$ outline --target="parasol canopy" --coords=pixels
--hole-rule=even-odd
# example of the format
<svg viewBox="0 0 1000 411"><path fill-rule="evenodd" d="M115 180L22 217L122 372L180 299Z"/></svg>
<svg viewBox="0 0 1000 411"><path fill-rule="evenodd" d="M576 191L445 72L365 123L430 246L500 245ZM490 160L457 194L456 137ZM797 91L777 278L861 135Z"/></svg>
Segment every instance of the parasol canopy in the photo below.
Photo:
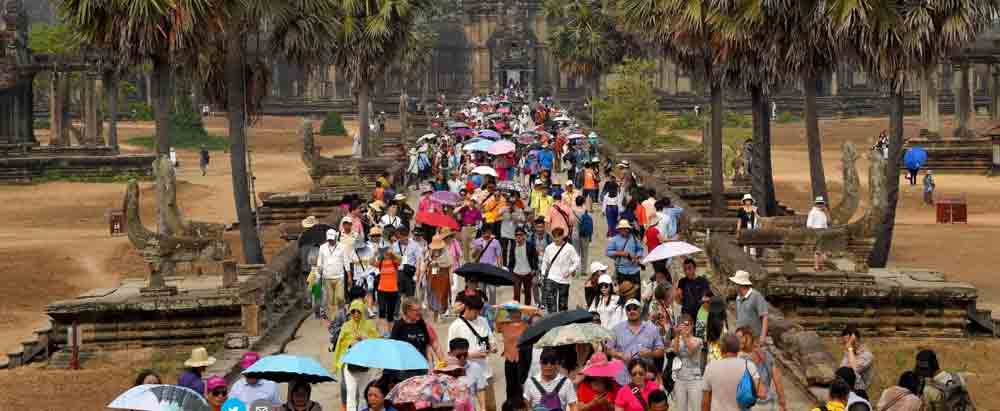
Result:
<svg viewBox="0 0 1000 411"><path fill-rule="evenodd" d="M467 279L472 279L485 284L500 286L506 286L513 285L513 274L509 271L505 269L488 264L478 263L468 263L458 268L455 272L455 274Z"/></svg>

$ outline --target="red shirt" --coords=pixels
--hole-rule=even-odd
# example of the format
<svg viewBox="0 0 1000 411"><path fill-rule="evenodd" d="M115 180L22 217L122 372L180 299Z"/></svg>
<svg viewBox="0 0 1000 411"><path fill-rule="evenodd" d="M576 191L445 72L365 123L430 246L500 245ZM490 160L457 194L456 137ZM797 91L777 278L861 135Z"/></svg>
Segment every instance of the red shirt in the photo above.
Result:
<svg viewBox="0 0 1000 411"><path fill-rule="evenodd" d="M647 247L648 252L650 252L660 244L659 236L660 234L658 230L655 226L651 226L645 230L645 243Z"/></svg>
<svg viewBox="0 0 1000 411"><path fill-rule="evenodd" d="M581 406L594 400L597 394L593 389L589 381L586 381L578 385L577 392L577 398ZM590 409L592 411L613 411L616 394L620 387L617 383L612 382L608 382L611 386L609 392L605 393L608 403L607 405L595 407Z"/></svg>

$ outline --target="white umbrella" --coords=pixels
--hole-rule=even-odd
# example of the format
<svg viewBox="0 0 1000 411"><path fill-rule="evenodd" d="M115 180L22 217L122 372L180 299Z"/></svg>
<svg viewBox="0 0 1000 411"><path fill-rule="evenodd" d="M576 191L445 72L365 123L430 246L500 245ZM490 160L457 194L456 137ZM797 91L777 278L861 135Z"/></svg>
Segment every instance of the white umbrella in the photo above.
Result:
<svg viewBox="0 0 1000 411"><path fill-rule="evenodd" d="M120 395L107 406L107 408L149 411L173 411L177 410L208 411L209 405L200 394L188 388L174 385L139 385L128 390Z"/></svg>
<svg viewBox="0 0 1000 411"><path fill-rule="evenodd" d="M418 140L419 141L421 140L432 139L436 137L436 134L432 133L428 133L420 137Z"/></svg>
<svg viewBox="0 0 1000 411"><path fill-rule="evenodd" d="M680 241L671 241L669 242L663 243L656 247L642 260L644 264L679 256L687 255L703 251L699 248L686 242Z"/></svg>
<svg viewBox="0 0 1000 411"><path fill-rule="evenodd" d="M488 175L495 177L499 177L497 171L491 167L487 166L476 166L472 171L473 174Z"/></svg>
<svg viewBox="0 0 1000 411"><path fill-rule="evenodd" d="M562 116L557 117L552 121L561 122L567 122L572 121L572 119L564 115Z"/></svg>

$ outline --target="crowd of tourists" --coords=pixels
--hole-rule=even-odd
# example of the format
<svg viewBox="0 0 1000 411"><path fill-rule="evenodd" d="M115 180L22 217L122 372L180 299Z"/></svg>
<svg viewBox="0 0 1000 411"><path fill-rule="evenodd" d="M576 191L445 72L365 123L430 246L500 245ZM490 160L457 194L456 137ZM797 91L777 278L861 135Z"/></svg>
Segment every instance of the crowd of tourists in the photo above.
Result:
<svg viewBox="0 0 1000 411"><path fill-rule="evenodd" d="M735 318L728 318L726 301L698 271L698 261L689 257L651 258L661 246L684 240L679 230L684 210L641 184L628 161L613 162L600 156L598 135L577 125L568 113L546 101L512 101L502 94L477 96L455 110L443 105L433 133L421 136L412 149L404 181L383 173L369 197L347 196L339 225L322 230L320 240L303 248L307 286L315 317L325 320L331 335L332 369L339 378L341 404L319 404L310 399L311 387L306 383L290 384L285 403L279 400L276 383L246 376L230 386L222 377L202 375L213 361L202 348L194 350L178 383L202 394L216 410L226 398L237 397L246 404L264 399L287 410L389 411L428 408L485 411L545 411L786 410L788 401L768 333L768 303L745 270L728 278L736 290ZM963 383L957 375L942 371L932 350L919 353L915 368L877 398L868 395L875 369L872 353L861 342L861 333L853 325L844 330L843 367L830 387L830 399L818 410L945 410L955 396L951 387ZM428 370L376 370L344 362L351 348L368 339L389 339L409 343L429 363ZM526 331L571 311L570 300L579 301L587 323L599 326L611 337L543 348L521 342ZM386 396L403 382L429 374L455 377L469 394L469 403L440 405L395 403ZM756 228L756 212L749 194L739 211L740 229ZM513 284L513 301L498 301L497 288ZM249 352L239 365L246 370L261 358ZM321 227L314 216L302 221L304 231ZM810 213L809 226L817 229L826 218ZM595 219L604 217L608 230L595 234ZM137 383L159 383L155 374L146 374ZM447 335L439 335L434 325L447 323ZM489 366L493 357L504 360L502 369ZM505 379L504 393L493 389L499 378Z"/></svg>

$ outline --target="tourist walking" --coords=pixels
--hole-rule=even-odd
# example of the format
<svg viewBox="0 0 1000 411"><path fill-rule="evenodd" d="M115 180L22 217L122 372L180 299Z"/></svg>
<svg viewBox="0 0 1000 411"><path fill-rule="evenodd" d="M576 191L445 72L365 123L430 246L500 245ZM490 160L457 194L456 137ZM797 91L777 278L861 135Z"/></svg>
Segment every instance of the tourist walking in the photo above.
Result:
<svg viewBox="0 0 1000 411"><path fill-rule="evenodd" d="M364 302L360 300L354 300L349 305L349 319L342 324L334 349L333 358L333 369L341 372L346 392L343 397L348 411L358 411L358 401L360 400L359 387L367 384L370 379L369 370L365 368L347 365L342 362L343 357L351 346L366 339L380 337L376 324L365 315L366 308Z"/></svg>
<svg viewBox="0 0 1000 411"><path fill-rule="evenodd" d="M827 402L819 407L813 408L814 411L846 410L846 405L850 390L846 383L836 378L833 383L831 383L829 390L829 398ZM883 411L887 409L880 406L879 409Z"/></svg>
<svg viewBox="0 0 1000 411"><path fill-rule="evenodd" d="M611 329L626 319L624 303L614 291L613 281L610 275L606 274L601 274L597 281L598 294L589 306L589 311L600 314L601 327ZM594 273L606 272L607 267L599 262L593 262L591 269Z"/></svg>
<svg viewBox="0 0 1000 411"><path fill-rule="evenodd" d="M226 380L220 376L216 375L212 375L205 380L205 391L203 394L209 406L210 411L221 411L221 407L227 398L228 389Z"/></svg>
<svg viewBox="0 0 1000 411"><path fill-rule="evenodd" d="M542 349L540 361L541 367L539 374L530 376L524 387L524 398L532 409L540 411L552 411L557 410L578 411L577 396L573 383L568 377L559 375L560 356L554 347Z"/></svg>
<svg viewBox="0 0 1000 411"><path fill-rule="evenodd" d="M738 357L740 349L740 339L734 334L726 334L721 340L722 358L708 363L703 374L703 386L702 409L716 411L739 411L743 409L737 401L737 388L745 372L749 372L753 381L754 390L758 398L765 398L766 390L760 383L760 376L756 366L751 361Z"/></svg>
<svg viewBox="0 0 1000 411"><path fill-rule="evenodd" d="M533 241L528 239L525 230L519 226L515 231L515 237L514 244L509 247L506 253L505 262L505 267L514 274L513 278L514 282L513 299L518 302L522 302L522 293L524 297L523 302L526 305L531 305L532 297L533 280L539 270L538 251Z"/></svg>
<svg viewBox="0 0 1000 411"><path fill-rule="evenodd" d="M679 362L681 366L675 366L663 371L671 373L675 384L673 390L675 405L679 411L700 411L702 406L702 371L703 365L702 350L704 341L693 334L694 327L692 316L683 313L674 332L675 336L671 342L671 349L676 355L673 361Z"/></svg>
<svg viewBox="0 0 1000 411"><path fill-rule="evenodd" d="M210 160L210 156L209 152L204 144L200 145L199 158L199 166L203 176L207 175L207 170Z"/></svg>
<svg viewBox="0 0 1000 411"><path fill-rule="evenodd" d="M606 348L611 357L624 361L629 361L636 357L645 361L652 362L657 358L664 357L664 343L655 325L647 321L641 321L641 303L634 298L625 302L625 308L627 321L620 322L611 329L615 339L608 342ZM630 382L628 369L616 378L618 383L624 385Z"/></svg>
<svg viewBox="0 0 1000 411"><path fill-rule="evenodd" d="M846 367L840 367L835 371L835 375L842 380L847 383L848 387L852 387L847 400L847 411L873 411L873 409L869 399L861 396L852 388L856 386L857 376L853 369ZM867 395L866 391L860 393Z"/></svg>
<svg viewBox="0 0 1000 411"><path fill-rule="evenodd" d="M281 407L281 411L322 411L321 405L316 402L311 400L311 385L303 381L294 381L289 384L287 398L287 402Z"/></svg>
<svg viewBox="0 0 1000 411"><path fill-rule="evenodd" d="M568 309L568 303L570 286L573 276L580 264L580 259L574 247L567 242L567 238L562 227L556 227L551 232L554 242L546 247L542 259L540 270L545 278L544 282L545 306L550 313L565 311Z"/></svg>
<svg viewBox="0 0 1000 411"><path fill-rule="evenodd" d="M379 317L383 322L382 330L386 333L390 332L392 328L398 312L400 299L400 278L401 256L392 248L377 250L373 265L379 271L377 289L378 313Z"/></svg>
<svg viewBox="0 0 1000 411"><path fill-rule="evenodd" d="M586 201L586 197L581 195L575 198L575 207L572 208L573 218L577 223L576 229L572 231L573 244L580 254L581 262L578 275L584 276L586 268L589 264L589 249L592 238L594 226L593 219L585 205Z"/></svg>
<svg viewBox="0 0 1000 411"><path fill-rule="evenodd" d="M451 286L450 282L452 271L455 266L451 254L447 249L447 245L442 234L437 234L432 240L418 270L418 288L422 281L426 285L427 293L426 303L433 314L433 321L437 322L440 316L446 314L450 306L450 299Z"/></svg>
<svg viewBox="0 0 1000 411"><path fill-rule="evenodd" d="M620 220L616 227L618 235L609 240L606 249L606 256L613 259L615 264L616 279L619 285L627 281L636 289L636 297L641 296L641 291L640 272L641 268L639 264L646 253L641 244L631 233L632 226L625 220Z"/></svg>
<svg viewBox="0 0 1000 411"><path fill-rule="evenodd" d="M768 304L764 296L752 288L749 273L743 270L739 270L728 280L738 286L736 302L736 328L749 326L753 332L753 336L759 336L759 341L762 343L767 341L768 309Z"/></svg>
<svg viewBox="0 0 1000 411"><path fill-rule="evenodd" d="M653 378L649 378L652 374L647 362L640 358L633 358L627 362L626 369L629 374L628 382L619 389L615 397L615 411L645 411L648 407L650 393L660 388Z"/></svg>
<svg viewBox="0 0 1000 411"><path fill-rule="evenodd" d="M826 202L822 196L817 196L814 202L814 205L809 212L807 218L806 227L809 229L829 229L829 221L826 209ZM824 265L825 261L825 253L818 248L814 252L814 271L819 272Z"/></svg>
<svg viewBox="0 0 1000 411"><path fill-rule="evenodd" d="M439 361L444 361L445 357L438 347L435 335L428 324L422 319L420 304L413 299L405 299L402 303L402 315L400 320L395 323L390 334L389 338L409 343L427 360L429 364L433 364L435 359ZM427 374L423 369L418 371L399 372L398 378L402 380L416 375Z"/></svg>
<svg viewBox="0 0 1000 411"><path fill-rule="evenodd" d="M934 205L934 191L936 187L933 175L932 170L928 169L925 173L923 180L923 200L925 204L930 205Z"/></svg>
<svg viewBox="0 0 1000 411"><path fill-rule="evenodd" d="M973 410L974 406L965 380L960 374L941 370L936 354L933 350L925 349L917 353L914 371L921 380L923 387L922 397L926 411L942 411L960 408L966 410Z"/></svg>
<svg viewBox="0 0 1000 411"><path fill-rule="evenodd" d="M455 376L463 386L468 387L469 391L474 395L474 410L483 410L486 399L485 393L488 385L488 381L486 375L486 369L478 362L474 362L469 360L471 345L469 339L458 337L449 340L449 347L448 358L444 366L440 366L435 369L435 373L440 373Z"/></svg>
<svg viewBox="0 0 1000 411"><path fill-rule="evenodd" d="M278 387L276 383L272 381L244 375L233 384L229 394L229 398L235 398L248 405L260 400L266 401L272 405L280 405L281 401L278 395ZM241 358L239 365L240 369L244 372L260 359L260 355L255 352L245 352Z"/></svg>
<svg viewBox="0 0 1000 411"><path fill-rule="evenodd" d="M192 349L190 357L184 362L184 366L188 368L179 375L177 385L184 387L189 388L202 395L206 394L206 388L202 377L207 367L215 363L216 359L208 355L207 350L203 347L197 347Z"/></svg>
<svg viewBox="0 0 1000 411"><path fill-rule="evenodd" d="M786 411L786 399L781 376L780 368L775 367L775 360L771 353L766 350L761 349L757 337L752 333L752 329L748 325L737 329L736 335L740 337L741 343L741 350L740 357L751 361L755 364L760 375L760 383L768 395L758 398L754 409L768 411Z"/></svg>
<svg viewBox="0 0 1000 411"><path fill-rule="evenodd" d="M487 362L488 356L496 352L497 343L492 328L486 319L480 315L484 307L484 301L478 296L464 297L464 309L460 317L449 326L448 333L449 341L459 338L463 338L469 341L468 358L469 362L475 363L483 369L483 376L487 382L485 389L485 410L495 411L495 402L493 390L493 373Z"/></svg>

